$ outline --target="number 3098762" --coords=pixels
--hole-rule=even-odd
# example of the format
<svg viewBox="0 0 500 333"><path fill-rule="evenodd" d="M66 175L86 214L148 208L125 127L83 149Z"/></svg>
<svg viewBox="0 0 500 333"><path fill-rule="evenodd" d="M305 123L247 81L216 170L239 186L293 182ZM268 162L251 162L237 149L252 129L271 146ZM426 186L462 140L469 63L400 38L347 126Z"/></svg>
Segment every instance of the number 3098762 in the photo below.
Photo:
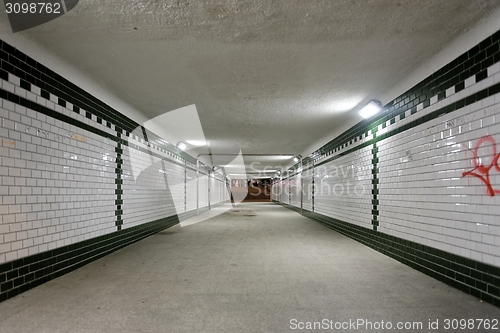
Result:
<svg viewBox="0 0 500 333"><path fill-rule="evenodd" d="M61 3L45 3L39 2L41 3L5 3L6 11L7 14L15 13L16 14L22 13L26 14L30 13L31 14L39 13L56 14L61 14Z"/></svg>

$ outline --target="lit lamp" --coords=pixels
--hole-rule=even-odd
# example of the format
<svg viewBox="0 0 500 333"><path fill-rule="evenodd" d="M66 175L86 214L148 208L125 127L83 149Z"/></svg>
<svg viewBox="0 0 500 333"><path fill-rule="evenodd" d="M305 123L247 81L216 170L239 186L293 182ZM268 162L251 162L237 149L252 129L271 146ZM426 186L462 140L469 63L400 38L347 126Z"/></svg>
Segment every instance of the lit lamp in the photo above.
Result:
<svg viewBox="0 0 500 333"><path fill-rule="evenodd" d="M179 141L176 145L176 147L183 151L187 148L187 144L185 142L181 141Z"/></svg>
<svg viewBox="0 0 500 333"><path fill-rule="evenodd" d="M300 184L300 213L302 216L303 212L303 190L302 171L303 167L302 162L302 156L300 155L296 155L293 160L294 160L295 163L301 162L301 166L300 177L301 177ZM290 167L289 171L290 173L292 169Z"/></svg>
<svg viewBox="0 0 500 333"><path fill-rule="evenodd" d="M378 113L381 109L381 105L380 101L376 100L372 100L359 111L359 114L365 119L369 118Z"/></svg>

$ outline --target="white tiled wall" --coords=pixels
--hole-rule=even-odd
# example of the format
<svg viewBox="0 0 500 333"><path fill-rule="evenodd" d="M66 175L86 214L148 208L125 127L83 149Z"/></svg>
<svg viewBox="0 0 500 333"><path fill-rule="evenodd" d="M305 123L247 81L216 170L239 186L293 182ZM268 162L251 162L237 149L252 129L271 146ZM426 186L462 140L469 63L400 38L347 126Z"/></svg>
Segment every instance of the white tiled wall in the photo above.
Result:
<svg viewBox="0 0 500 333"><path fill-rule="evenodd" d="M198 177L199 186L198 184L199 196L198 198L199 202L199 208L201 208L208 207L209 203L209 191L208 193L209 185L209 178L207 174L201 173L199 179Z"/></svg>
<svg viewBox="0 0 500 333"><path fill-rule="evenodd" d="M223 198L224 202L229 201L231 197L230 186L228 183L224 183L223 186Z"/></svg>
<svg viewBox="0 0 500 333"><path fill-rule="evenodd" d="M210 176L210 205L215 205L221 203L224 199L224 193L225 189L224 184L224 180L222 175L218 173L212 173Z"/></svg>
<svg viewBox="0 0 500 333"><path fill-rule="evenodd" d="M218 183L218 190L220 193L219 195L220 199L219 203L222 202L223 202L229 199L228 193L228 189L225 177L223 175L219 175L218 177L217 175Z"/></svg>
<svg viewBox="0 0 500 333"><path fill-rule="evenodd" d="M282 183L282 181L278 179L275 179L271 187L270 199L273 201L281 201Z"/></svg>
<svg viewBox="0 0 500 333"><path fill-rule="evenodd" d="M303 184L302 188L303 192L303 209L307 210L312 211L312 204L313 192L312 194L313 186L313 169L311 168L312 169L305 170L302 174L302 180Z"/></svg>
<svg viewBox="0 0 500 333"><path fill-rule="evenodd" d="M123 196L123 217L123 229L150 222L169 216L176 215L175 205L171 195L170 190L167 185L161 159L146 152L151 150L146 144L140 129L138 131L134 131L129 138L129 146L125 148L122 156L123 162L122 168L123 170ZM164 167L174 170L178 173L179 171L173 164L166 162ZM175 173L171 176L175 177Z"/></svg>
<svg viewBox="0 0 500 333"><path fill-rule="evenodd" d="M316 167L314 171L315 176L314 197L314 211L321 214L347 222L369 228L372 226L372 195L371 191L372 187L372 158L371 147L366 147Z"/></svg>
<svg viewBox="0 0 500 333"><path fill-rule="evenodd" d="M176 163L170 162L171 158L165 158L163 163L165 171L165 175L167 179L167 184L168 188L176 209L176 213L179 214L186 212L186 205L185 194L186 190L185 173L185 166L182 166Z"/></svg>
<svg viewBox="0 0 500 333"><path fill-rule="evenodd" d="M117 142L5 100L0 101L0 264L116 231L117 190L116 179ZM192 168L196 166L156 146L148 147L140 127L127 137L120 133L130 144L122 146L122 209L123 229L182 213L196 210L196 173L189 168L185 171L185 164ZM80 109L79 113L74 112L69 102L65 108L58 105L58 97L53 95L47 100L41 96L41 89L33 85L30 92L20 87L20 79L10 74L8 81L0 80L0 87L53 110L54 114L60 113L112 135L117 136L114 124L98 123L95 114L90 119L86 117L87 110ZM230 199L220 175L216 177L212 192L212 204ZM208 178L206 174L200 181L200 207L208 207Z"/></svg>
<svg viewBox="0 0 500 333"><path fill-rule="evenodd" d="M300 208L301 206L301 178L300 174L294 176L289 179L290 200L290 205Z"/></svg>
<svg viewBox="0 0 500 333"><path fill-rule="evenodd" d="M477 166L475 173L484 177L489 173L489 181L493 190L500 190L500 172L496 167L500 150L500 93L426 123L420 125L379 143L380 191L380 231L469 258L490 264L500 266L500 191L491 195L485 183L478 177L463 175ZM424 114L453 102L460 96L467 97L467 92L455 94L422 110ZM471 84L468 89L475 91L495 81L485 80L477 84ZM488 173L482 168L492 166ZM409 117L401 122L414 120Z"/></svg>
<svg viewBox="0 0 500 333"><path fill-rule="evenodd" d="M190 168L187 168L186 175L186 211L191 211L196 210L197 206L197 194L196 171Z"/></svg>
<svg viewBox="0 0 500 333"><path fill-rule="evenodd" d="M13 260L115 231L115 171L116 163L115 142L2 99L0 110L1 123L0 132L0 167L2 204L0 208L0 263ZM41 98L35 88L35 93L28 92L18 86L19 80L11 75L9 82L0 82L4 89L12 89L18 94L32 100L38 100L55 112L64 114L86 123L90 120L67 109ZM112 130L96 123L103 130L112 132Z"/></svg>
<svg viewBox="0 0 500 333"><path fill-rule="evenodd" d="M290 203L290 181L287 179L283 179L281 183L281 189L282 187L281 196L281 200L283 203L288 204Z"/></svg>

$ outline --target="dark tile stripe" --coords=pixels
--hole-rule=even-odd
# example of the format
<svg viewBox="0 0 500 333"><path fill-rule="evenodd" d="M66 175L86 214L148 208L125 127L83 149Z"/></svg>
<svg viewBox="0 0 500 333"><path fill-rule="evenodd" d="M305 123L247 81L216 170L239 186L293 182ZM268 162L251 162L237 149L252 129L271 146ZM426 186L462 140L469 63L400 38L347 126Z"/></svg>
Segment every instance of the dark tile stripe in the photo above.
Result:
<svg viewBox="0 0 500 333"><path fill-rule="evenodd" d="M378 208L378 196L377 192L378 188L378 161L377 154L378 150L376 141L373 145L372 154L372 209L372 222L373 230L377 230L379 224L378 221L378 217L379 213ZM376 138L375 133L373 138Z"/></svg>
<svg viewBox="0 0 500 333"><path fill-rule="evenodd" d="M50 109L44 106L32 101L22 97L14 94L3 89L0 89L0 99L4 99L16 104L20 105L53 118L61 121L75 126L81 129L86 130L102 137L117 141L117 136L108 133L104 131L98 129L92 126L70 117L64 114Z"/></svg>
<svg viewBox="0 0 500 333"><path fill-rule="evenodd" d="M122 134L118 133L118 139L116 151L117 154L116 159L116 176L115 185L116 183L115 193L116 197L115 202L116 208L115 212L116 220L115 225L118 231L121 230L123 223L122 214L123 216L123 208L122 210L123 201L122 197L123 193L122 182L123 184L122 177L123 170L122 167L123 165L122 152L123 154L121 135Z"/></svg>

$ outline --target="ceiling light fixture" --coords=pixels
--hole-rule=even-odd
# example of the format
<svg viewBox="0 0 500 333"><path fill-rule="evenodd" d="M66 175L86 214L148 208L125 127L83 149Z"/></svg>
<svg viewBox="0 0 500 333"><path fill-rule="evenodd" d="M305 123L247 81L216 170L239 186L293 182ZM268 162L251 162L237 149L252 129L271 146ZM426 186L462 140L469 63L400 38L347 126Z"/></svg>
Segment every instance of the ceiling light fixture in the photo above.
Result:
<svg viewBox="0 0 500 333"><path fill-rule="evenodd" d="M381 109L381 105L380 101L376 100L372 100L359 111L359 114L365 119L369 118L378 113Z"/></svg>
<svg viewBox="0 0 500 333"><path fill-rule="evenodd" d="M207 144L208 143L204 140L186 140L187 143L194 146L202 146Z"/></svg>
<svg viewBox="0 0 500 333"><path fill-rule="evenodd" d="M187 148L187 144L185 142L181 141L179 141L178 143L177 141L176 147L183 151Z"/></svg>
<svg viewBox="0 0 500 333"><path fill-rule="evenodd" d="M297 162L301 161L302 157L301 155L297 155L293 157L295 158L293 159L295 163L299 163Z"/></svg>

